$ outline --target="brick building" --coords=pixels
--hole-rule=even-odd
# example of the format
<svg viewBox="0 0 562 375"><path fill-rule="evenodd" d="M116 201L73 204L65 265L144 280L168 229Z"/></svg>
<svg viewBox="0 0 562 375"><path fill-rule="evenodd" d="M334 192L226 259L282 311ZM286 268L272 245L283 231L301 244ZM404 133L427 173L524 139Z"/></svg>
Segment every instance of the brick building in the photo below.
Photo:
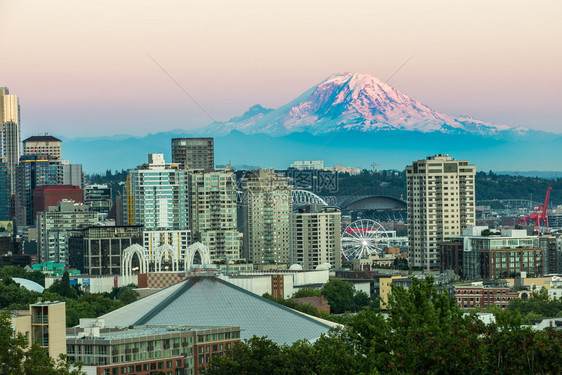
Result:
<svg viewBox="0 0 562 375"><path fill-rule="evenodd" d="M492 306L496 306L503 309L507 308L510 300L514 298L519 298L519 294L510 290L508 287L496 287L476 286L472 285L470 286L455 286L455 299L460 306L465 309L472 308L479 308Z"/></svg>

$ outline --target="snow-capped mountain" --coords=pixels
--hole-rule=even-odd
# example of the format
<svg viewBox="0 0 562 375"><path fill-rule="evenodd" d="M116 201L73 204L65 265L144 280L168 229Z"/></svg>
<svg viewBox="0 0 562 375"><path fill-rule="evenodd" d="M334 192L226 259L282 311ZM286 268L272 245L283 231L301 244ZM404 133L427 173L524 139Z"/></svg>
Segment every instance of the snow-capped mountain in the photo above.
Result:
<svg viewBox="0 0 562 375"><path fill-rule="evenodd" d="M400 130L426 132L465 133L491 135L510 127L482 122L469 117L453 117L436 111L370 75L355 73L336 73L307 91L291 102L275 110L264 108L258 104L241 116L233 118L227 122L206 127L206 132L216 129L217 125L228 131L236 129L246 134L266 134L274 136L281 136L296 132L306 132L317 135L338 131L353 130L367 132L382 130Z"/></svg>

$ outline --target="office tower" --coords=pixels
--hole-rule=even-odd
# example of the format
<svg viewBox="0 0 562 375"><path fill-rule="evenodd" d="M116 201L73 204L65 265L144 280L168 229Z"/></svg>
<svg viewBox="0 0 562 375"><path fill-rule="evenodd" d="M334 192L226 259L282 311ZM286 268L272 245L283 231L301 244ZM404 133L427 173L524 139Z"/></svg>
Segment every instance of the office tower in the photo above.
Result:
<svg viewBox="0 0 562 375"><path fill-rule="evenodd" d="M148 154L149 163L143 165L140 169L130 170L127 177L126 187L127 197L126 201L127 225L143 225L146 230L187 230L189 217L188 184L188 172L177 168L177 165L165 163L163 154Z"/></svg>
<svg viewBox="0 0 562 375"><path fill-rule="evenodd" d="M6 158L0 157L0 221L7 221L12 220L11 197L11 191L10 174L8 164Z"/></svg>
<svg viewBox="0 0 562 375"><path fill-rule="evenodd" d="M38 249L41 262L51 261L68 264L68 241L71 231L84 227L91 226L98 224L98 220L97 213L89 211L89 207L82 204L66 200L57 203L56 207L48 206L46 211L42 211L37 213Z"/></svg>
<svg viewBox="0 0 562 375"><path fill-rule="evenodd" d="M15 166L18 164L21 153L20 138L21 140L20 109L18 95L10 95L7 87L0 87L0 130L2 140L0 157L5 157L7 163L10 176L11 186L11 193L13 194L15 190Z"/></svg>
<svg viewBox="0 0 562 375"><path fill-rule="evenodd" d="M35 189L45 185L67 185L82 186L82 166L79 164L71 164L66 160L49 160L45 155L25 155L21 157L20 162L16 168L15 201L15 215L17 224L21 226L29 226L34 224L35 220L33 212L33 192Z"/></svg>
<svg viewBox="0 0 562 375"><path fill-rule="evenodd" d="M313 205L308 205L295 211L290 214L291 231L290 254L290 264L300 264L305 270L311 270L322 264L329 263L332 267L337 268L341 267L341 213L338 208Z"/></svg>
<svg viewBox="0 0 562 375"><path fill-rule="evenodd" d="M277 174L272 170L259 170L242 180L243 191L242 206L242 223L244 230L244 237L243 256L255 264L270 264L289 263L289 245L290 239L289 234L290 228L289 215L292 210L292 196L288 178Z"/></svg>
<svg viewBox="0 0 562 375"><path fill-rule="evenodd" d="M52 136L45 135L43 136L33 136L28 138L23 141L23 155L45 155L47 159L52 160L60 160L62 155L61 149L62 141Z"/></svg>
<svg viewBox="0 0 562 375"><path fill-rule="evenodd" d="M172 163L178 163L182 169L210 169L214 168L214 142L213 138L175 138L171 140L172 146Z"/></svg>
<svg viewBox="0 0 562 375"><path fill-rule="evenodd" d="M229 170L221 170L205 171L199 170L190 174L190 225L193 238L199 241L209 248L212 261L225 261L239 259L239 233L237 229L237 211L235 178L234 173Z"/></svg>
<svg viewBox="0 0 562 375"><path fill-rule="evenodd" d="M104 184L93 184L85 187L84 190L84 203L89 206L91 211L97 212L104 217L104 218L108 216L110 211L113 206L112 195L112 189L108 185Z"/></svg>
<svg viewBox="0 0 562 375"><path fill-rule="evenodd" d="M68 257L70 267L79 269L83 274L94 275L120 275L123 251L133 244L137 244L142 245L142 226L91 226L71 232L68 243Z"/></svg>
<svg viewBox="0 0 562 375"><path fill-rule="evenodd" d="M475 166L466 161L455 161L448 155L436 155L423 160L418 160L406 168L407 184L408 230L410 266L431 269L439 269L439 243L449 236L461 235L461 230L475 224Z"/></svg>

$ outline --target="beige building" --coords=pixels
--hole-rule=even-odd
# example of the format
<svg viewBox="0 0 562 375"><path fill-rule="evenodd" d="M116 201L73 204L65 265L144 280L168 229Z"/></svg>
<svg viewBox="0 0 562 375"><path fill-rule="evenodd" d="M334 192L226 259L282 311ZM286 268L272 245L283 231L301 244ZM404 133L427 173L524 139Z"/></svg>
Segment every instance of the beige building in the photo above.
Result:
<svg viewBox="0 0 562 375"><path fill-rule="evenodd" d="M10 178L12 195L15 191L15 167L19 162L21 154L21 135L20 112L19 99L17 95L10 95L8 87L0 87L0 157L5 157L8 167Z"/></svg>
<svg viewBox="0 0 562 375"><path fill-rule="evenodd" d="M337 268L341 267L341 213L338 208L313 205L308 205L290 214L291 231L290 264L299 264L306 270L314 269L321 264L329 263L333 268Z"/></svg>
<svg viewBox="0 0 562 375"><path fill-rule="evenodd" d="M408 226L409 253L411 266L429 269L439 269L439 243L444 241L445 237L461 235L462 229L475 225L475 177L476 167L467 161L455 161L448 155L436 155L423 160L418 160L406 168L407 182Z"/></svg>
<svg viewBox="0 0 562 375"><path fill-rule="evenodd" d="M292 189L289 184L289 178L277 174L272 170L259 170L242 180L243 195L242 200L242 225L244 229L244 239L243 256L254 264L289 264L290 230L289 214L292 210Z"/></svg>
<svg viewBox="0 0 562 375"><path fill-rule="evenodd" d="M237 227L236 181L233 171L223 170L201 170L190 172L190 194L191 230L193 238L209 248L212 261L226 261L240 259L240 243L239 238L240 234Z"/></svg>
<svg viewBox="0 0 562 375"><path fill-rule="evenodd" d="M16 311L12 312L12 326L15 332L22 333L26 338L29 345L36 343L47 352L48 355L57 360L60 354L66 355L66 311L64 302L40 302L35 304L31 304L28 311Z"/></svg>
<svg viewBox="0 0 562 375"><path fill-rule="evenodd" d="M48 160L60 160L62 157L61 151L62 147L62 141L52 136L46 135L42 136L33 136L28 138L23 141L23 155L46 155Z"/></svg>

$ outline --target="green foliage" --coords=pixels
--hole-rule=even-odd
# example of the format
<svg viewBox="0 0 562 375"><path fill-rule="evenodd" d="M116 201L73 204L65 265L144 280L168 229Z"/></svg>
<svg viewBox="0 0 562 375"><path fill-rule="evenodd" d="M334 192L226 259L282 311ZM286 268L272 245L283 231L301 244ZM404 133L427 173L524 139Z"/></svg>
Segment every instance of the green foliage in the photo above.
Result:
<svg viewBox="0 0 562 375"><path fill-rule="evenodd" d="M36 303L41 294L37 292L32 291L20 286L7 276L0 281L0 309L21 310L27 310L30 303Z"/></svg>
<svg viewBox="0 0 562 375"><path fill-rule="evenodd" d="M125 305L136 301L139 297L139 293L136 291L132 289L126 289L122 291L122 292L119 296L119 300L125 304Z"/></svg>
<svg viewBox="0 0 562 375"><path fill-rule="evenodd" d="M45 285L45 275L41 271L37 271L27 272L24 268L16 266L5 266L0 268L0 279L3 279L7 277L14 278L14 277L26 279L33 281L43 286Z"/></svg>
<svg viewBox="0 0 562 375"><path fill-rule="evenodd" d="M46 301L60 301L66 303L66 314L67 326L73 326L78 324L80 318L94 318L112 311L137 300L139 296L136 291L126 287L120 288L116 288L110 293L92 293L86 294L76 285L70 286L69 284L57 281L42 293L30 291L20 286L8 277L0 281L0 309L23 310L28 310L30 304L35 303L41 298ZM66 297L61 294L61 287L64 291ZM62 286L68 284L68 288Z"/></svg>
<svg viewBox="0 0 562 375"><path fill-rule="evenodd" d="M34 375L40 374L49 375L83 375L80 364L75 368L71 370L71 364L66 362L66 358L62 356L56 361L49 357L44 350L34 343L28 350L26 338L20 333L13 335L9 313L5 312L0 312L0 374L11 374Z"/></svg>
<svg viewBox="0 0 562 375"><path fill-rule="evenodd" d="M547 288L542 288L538 291L534 291L528 299L523 299L517 298L510 301L508 308L510 311L519 313L522 316L525 323L530 323L530 319L553 317L558 317L562 312L562 299L550 298L546 289Z"/></svg>
<svg viewBox="0 0 562 375"><path fill-rule="evenodd" d="M438 292L433 284L433 278L429 277L421 281L414 279L409 290L394 286L389 301L389 314L387 318L373 309L364 309L350 318L347 326L333 330L312 343L300 341L290 345L279 346L265 338L254 338L236 347L224 357L213 357L207 375L222 374L395 374L557 374L562 372L562 332L553 330L535 331L521 326L521 317L509 311L496 310L498 323L486 326L473 315L468 315L447 295Z"/></svg>
<svg viewBox="0 0 562 375"><path fill-rule="evenodd" d="M70 298L75 297L71 288L70 284L70 280L69 273L65 271L62 276L59 286L59 290L58 293L60 296Z"/></svg>
<svg viewBox="0 0 562 375"><path fill-rule="evenodd" d="M321 293L330 305L332 313L339 314L343 313L347 311L355 312L366 306L370 305L372 301L368 295L361 291L356 291L352 283L344 281L340 279L334 278L325 283L321 289Z"/></svg>
<svg viewBox="0 0 562 375"><path fill-rule="evenodd" d="M318 297L322 295L320 290L318 288L310 287L304 287L295 292L292 297L295 298L311 297L318 296Z"/></svg>

